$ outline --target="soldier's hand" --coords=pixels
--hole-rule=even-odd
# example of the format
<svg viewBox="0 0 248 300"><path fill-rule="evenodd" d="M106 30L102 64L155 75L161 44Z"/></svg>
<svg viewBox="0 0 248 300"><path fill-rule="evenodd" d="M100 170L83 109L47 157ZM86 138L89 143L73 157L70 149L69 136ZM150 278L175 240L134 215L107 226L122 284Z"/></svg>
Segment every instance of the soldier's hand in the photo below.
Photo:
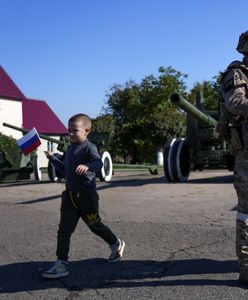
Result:
<svg viewBox="0 0 248 300"><path fill-rule="evenodd" d="M53 154L53 152L49 151L44 151L45 156L49 159L50 159Z"/></svg>
<svg viewBox="0 0 248 300"><path fill-rule="evenodd" d="M81 164L79 165L78 165L75 171L77 174L78 175L82 175L82 174L87 172L89 168L88 166Z"/></svg>

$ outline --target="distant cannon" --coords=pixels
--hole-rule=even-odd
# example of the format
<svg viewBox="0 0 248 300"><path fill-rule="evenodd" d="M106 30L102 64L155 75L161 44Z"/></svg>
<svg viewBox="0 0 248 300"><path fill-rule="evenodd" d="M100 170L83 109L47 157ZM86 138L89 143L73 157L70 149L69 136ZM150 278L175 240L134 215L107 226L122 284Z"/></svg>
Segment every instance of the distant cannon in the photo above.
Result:
<svg viewBox="0 0 248 300"><path fill-rule="evenodd" d="M3 147L0 142L0 182L6 180L7 177L10 180L27 179L29 175L34 171L36 181L41 179L41 173L39 168L38 163L37 155L32 154L27 156L23 155L16 145L14 145L12 141L12 147ZM103 164L103 166L100 172L95 175L102 181L110 181L112 177L113 171L113 166L111 157L107 149L110 142L111 136L111 132L93 133L88 136L90 141L91 141L97 145ZM57 144L58 145L57 150L63 153L54 153L58 158L62 160L69 144L69 136L61 136L59 140L55 139L43 134L39 133L40 138ZM55 168L53 164L49 161L48 164L48 173L49 179L53 182L59 182L63 179L63 175ZM6 123L2 125L21 132L24 134L28 132L28 130ZM21 174L26 174L25 178L22 177ZM11 139L11 138L5 136L5 139ZM12 176L7 176L7 174L12 174Z"/></svg>
<svg viewBox="0 0 248 300"><path fill-rule="evenodd" d="M193 105L176 93L171 95L170 99L172 103L187 112L187 119L186 138L172 138L167 141L164 148L164 170L166 178L170 182L187 182L191 170L202 170L205 168L227 168L232 171L234 160L225 141L219 136L215 130L218 118L217 112L208 112L204 111L203 103L199 94L197 95L196 102L196 106Z"/></svg>
<svg viewBox="0 0 248 300"><path fill-rule="evenodd" d="M38 163L38 159L34 152L26 156L21 152L16 143L16 140L13 138L0 133L0 182L4 182L13 181L19 180L30 179L30 175L33 173L36 180L39 180L41 175Z"/></svg>

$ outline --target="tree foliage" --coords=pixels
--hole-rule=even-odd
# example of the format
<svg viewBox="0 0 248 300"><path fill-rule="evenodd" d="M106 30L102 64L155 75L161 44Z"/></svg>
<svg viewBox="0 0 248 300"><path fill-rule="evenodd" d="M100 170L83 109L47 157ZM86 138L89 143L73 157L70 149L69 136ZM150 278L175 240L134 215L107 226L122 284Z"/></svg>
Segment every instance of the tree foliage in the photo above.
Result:
<svg viewBox="0 0 248 300"><path fill-rule="evenodd" d="M95 132L113 132L115 128L115 122L113 116L109 114L103 114L93 119L92 120L92 131Z"/></svg>
<svg viewBox="0 0 248 300"><path fill-rule="evenodd" d="M198 93L200 93L203 99L205 109L211 111L217 111L218 107L219 90L220 86L220 72L217 76L213 77L213 81L206 81L206 80L201 83L197 82L194 86L189 95L189 99L193 102L195 101L196 95Z"/></svg>
<svg viewBox="0 0 248 300"><path fill-rule="evenodd" d="M156 155L156 151L161 148L169 137L180 136L184 132L185 126L185 115L183 114L170 104L169 99L172 92L177 92L184 96L187 96L185 81L187 75L181 73L170 67L166 68L160 67L158 77L151 75L146 77L138 84L131 80L127 81L124 86L120 85L113 85L108 93L106 102L105 113L109 114L113 117L115 124L115 132L112 143L112 153L117 156L122 157L127 161L127 158L130 157L132 163L154 162Z"/></svg>

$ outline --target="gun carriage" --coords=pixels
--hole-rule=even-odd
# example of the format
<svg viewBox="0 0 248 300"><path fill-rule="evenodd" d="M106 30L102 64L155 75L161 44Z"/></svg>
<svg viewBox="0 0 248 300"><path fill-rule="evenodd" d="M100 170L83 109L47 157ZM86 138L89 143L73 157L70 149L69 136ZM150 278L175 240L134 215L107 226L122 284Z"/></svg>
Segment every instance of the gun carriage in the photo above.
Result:
<svg viewBox="0 0 248 300"><path fill-rule="evenodd" d="M233 170L233 157L230 153L227 145L223 138L220 137L215 130L218 118L218 113L213 111L211 112L204 111L204 105L200 94L197 95L196 100L196 107L176 93L171 95L170 102L187 112L187 117L186 138L170 138L166 143L164 149L164 170L166 178L170 182L187 182L191 170L202 170L205 168L228 168L229 170Z"/></svg>

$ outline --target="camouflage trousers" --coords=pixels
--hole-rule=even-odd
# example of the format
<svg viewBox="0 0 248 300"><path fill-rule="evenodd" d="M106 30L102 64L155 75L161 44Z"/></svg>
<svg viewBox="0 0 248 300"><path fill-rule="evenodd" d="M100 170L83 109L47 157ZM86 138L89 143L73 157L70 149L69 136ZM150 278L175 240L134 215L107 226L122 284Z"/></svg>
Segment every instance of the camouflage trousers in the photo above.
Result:
<svg viewBox="0 0 248 300"><path fill-rule="evenodd" d="M234 185L238 198L237 216L236 223L236 252L238 257L240 269L240 274L243 271L247 273L248 271L248 151L240 151L236 156L235 160L234 175Z"/></svg>

